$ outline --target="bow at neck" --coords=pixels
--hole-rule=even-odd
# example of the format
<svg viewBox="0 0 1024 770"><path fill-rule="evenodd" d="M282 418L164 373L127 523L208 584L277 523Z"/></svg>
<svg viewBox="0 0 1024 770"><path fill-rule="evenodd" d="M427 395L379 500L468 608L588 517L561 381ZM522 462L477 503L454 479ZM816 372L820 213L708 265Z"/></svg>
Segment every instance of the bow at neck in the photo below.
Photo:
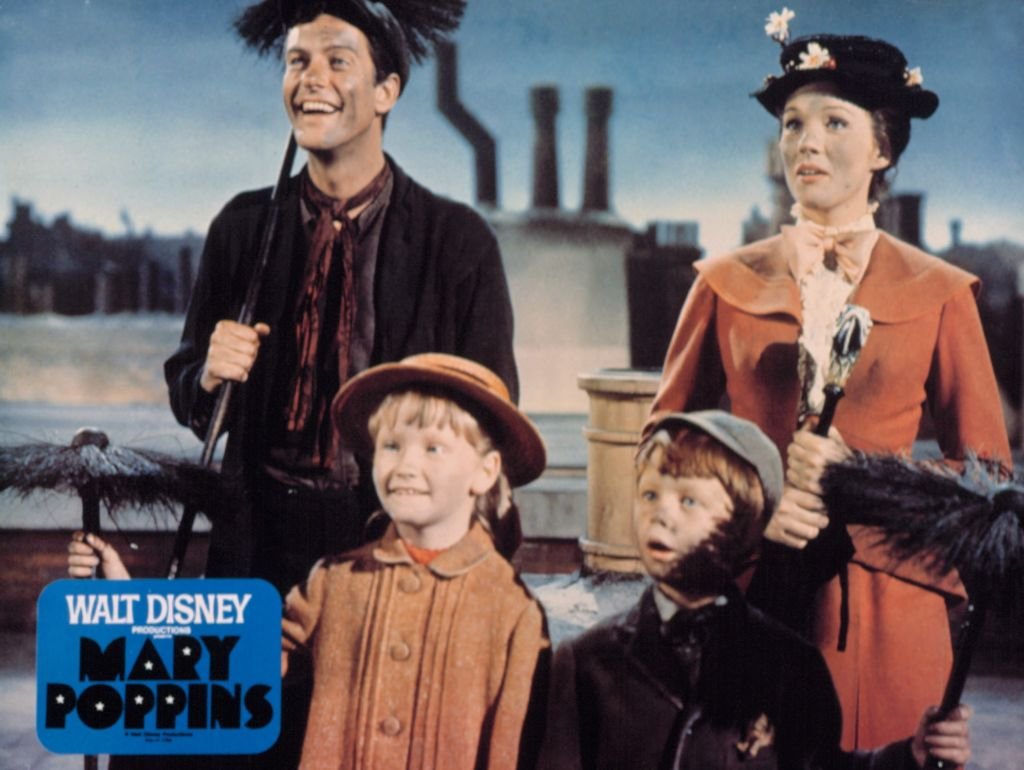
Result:
<svg viewBox="0 0 1024 770"><path fill-rule="evenodd" d="M824 264L827 269L841 272L851 285L857 285L867 268L871 253L878 238L873 215L877 203L864 215L848 224L836 227L820 225L804 217L799 204L795 204L792 212L797 221L795 225L782 226L781 230L786 249L790 272L798 282L819 264Z"/></svg>

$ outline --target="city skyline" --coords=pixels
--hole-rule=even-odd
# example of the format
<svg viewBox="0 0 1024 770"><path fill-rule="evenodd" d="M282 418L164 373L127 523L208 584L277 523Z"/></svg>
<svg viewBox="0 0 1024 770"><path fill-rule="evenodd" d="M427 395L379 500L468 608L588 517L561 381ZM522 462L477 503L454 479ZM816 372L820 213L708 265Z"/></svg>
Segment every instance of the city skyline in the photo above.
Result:
<svg viewBox="0 0 1024 770"><path fill-rule="evenodd" d="M230 21L246 3L154 0L143 5L124 0L40 0L34 3L0 1L0 91L11 108L0 126L0 197L28 200L46 221L66 210L76 224L116 235L125 231L121 213L126 210L137 230L166 234L203 231L233 193L273 182L288 129L280 102L279 63L246 53L230 32ZM767 215L772 193L765 177L766 149L776 131L774 121L749 96L765 75L777 72L779 47L763 34L764 17L782 4L737 0L733 2L653 0L624 14L613 0L518 0L470 0L459 36L460 97L497 138L500 208L516 212L530 205L533 130L528 89L539 83L558 85L562 102L557 124L562 207L579 208L584 144L583 91L592 84L614 88L611 134L611 201L615 212L637 228L654 219L696 220L702 246L711 254L739 243L741 223L756 204ZM925 193L923 241L938 251L949 243L948 220L962 218L964 241L1024 240L1024 219L1017 203L1024 178L1024 4L1007 0L965 5L951 0L845 3L829 1L796 6L793 35L824 31L875 35L896 41L943 100L934 118L916 125L893 189ZM439 192L471 202L474 188L472 150L436 110L433 61L416 68L385 135L385 147L412 175Z"/></svg>

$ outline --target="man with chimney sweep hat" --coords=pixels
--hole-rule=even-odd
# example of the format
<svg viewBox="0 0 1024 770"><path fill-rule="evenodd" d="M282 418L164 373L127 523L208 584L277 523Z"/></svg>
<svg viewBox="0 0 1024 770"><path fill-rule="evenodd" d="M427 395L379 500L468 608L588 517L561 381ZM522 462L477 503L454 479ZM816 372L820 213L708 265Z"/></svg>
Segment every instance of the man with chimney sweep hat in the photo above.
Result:
<svg viewBox="0 0 1024 770"><path fill-rule="evenodd" d="M283 590L303 580L317 557L360 545L367 511L372 510L372 488L348 447L336 443L329 412L331 400L346 380L372 365L427 351L454 353L480 362L497 373L517 400L518 382L512 347L512 310L498 244L487 224L469 207L441 198L412 180L382 149L383 126L407 82L410 66L459 25L465 0L293 0L264 0L245 9L234 24L243 41L259 53L283 55L283 101L297 144L309 154L306 166L279 191L279 219L251 325L234 321L255 268L259 239L270 210L271 190L245 191L229 201L210 226L179 349L164 365L172 408L178 420L203 436L209 429L217 392L228 380L244 384L223 420L227 435L223 472L239 479L245 492L237 511L215 515L206 575L264 577Z"/></svg>

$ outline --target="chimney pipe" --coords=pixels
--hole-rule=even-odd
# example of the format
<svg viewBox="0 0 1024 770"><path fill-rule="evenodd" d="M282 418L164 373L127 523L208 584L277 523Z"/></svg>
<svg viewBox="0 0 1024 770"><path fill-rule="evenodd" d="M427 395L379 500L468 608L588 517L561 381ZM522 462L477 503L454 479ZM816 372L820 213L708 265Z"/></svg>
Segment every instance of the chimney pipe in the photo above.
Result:
<svg viewBox="0 0 1024 770"><path fill-rule="evenodd" d="M536 86L531 89L531 104L536 128L533 159L533 208L559 208L559 195L555 121L559 108L559 96L557 86Z"/></svg>
<svg viewBox="0 0 1024 770"><path fill-rule="evenodd" d="M606 87L599 86L588 88L585 93L585 109L587 121L586 151L582 211L604 212L610 210L609 195L609 141L608 122L612 111L613 97L612 89Z"/></svg>
<svg viewBox="0 0 1024 770"><path fill-rule="evenodd" d="M923 195L914 193L902 193L891 195L884 199L876 215L876 221L881 228L914 246L921 247L921 212Z"/></svg>
<svg viewBox="0 0 1024 770"><path fill-rule="evenodd" d="M458 96L457 67L457 52L454 43L447 41L437 44L437 104L439 110L473 147L475 158L476 202L480 204L494 207L498 206L496 144L490 133L461 103Z"/></svg>
<svg viewBox="0 0 1024 770"><path fill-rule="evenodd" d="M958 218L950 220L951 246L956 247L961 246L962 221Z"/></svg>

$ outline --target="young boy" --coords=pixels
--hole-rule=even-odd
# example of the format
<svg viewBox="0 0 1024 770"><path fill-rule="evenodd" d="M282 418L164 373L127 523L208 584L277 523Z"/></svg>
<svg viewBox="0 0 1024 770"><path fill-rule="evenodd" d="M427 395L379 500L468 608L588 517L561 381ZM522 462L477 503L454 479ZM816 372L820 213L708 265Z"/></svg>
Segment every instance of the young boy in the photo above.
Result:
<svg viewBox="0 0 1024 770"><path fill-rule="evenodd" d="M508 497L500 482L503 473L514 487L540 476L547 457L537 429L512 403L501 379L483 366L452 355L423 354L363 371L342 388L331 409L340 440L373 456L373 481L389 524L382 538L344 555L324 558L314 566L307 582L288 593L284 621L285 647L292 655L310 654L314 690L302 753L301 768L436 768L440 770L517 767L521 742L528 752L537 742L526 728L534 676L544 677L542 662L549 647L543 612L497 549L491 533L503 530L497 517Z"/></svg>
<svg viewBox="0 0 1024 770"><path fill-rule="evenodd" d="M967 707L960 707L944 722L930 723L926 714L915 737L870 753L847 754L839 750L841 715L829 673L818 651L782 626L747 605L734 582L752 557L768 516L781 496L784 474L776 447L754 424L717 410L662 416L638 450L634 529L642 563L655 582L634 608L559 646L555 656L546 736L540 765L551 770L678 768L897 769L922 766L928 753L956 764L968 761Z"/></svg>

